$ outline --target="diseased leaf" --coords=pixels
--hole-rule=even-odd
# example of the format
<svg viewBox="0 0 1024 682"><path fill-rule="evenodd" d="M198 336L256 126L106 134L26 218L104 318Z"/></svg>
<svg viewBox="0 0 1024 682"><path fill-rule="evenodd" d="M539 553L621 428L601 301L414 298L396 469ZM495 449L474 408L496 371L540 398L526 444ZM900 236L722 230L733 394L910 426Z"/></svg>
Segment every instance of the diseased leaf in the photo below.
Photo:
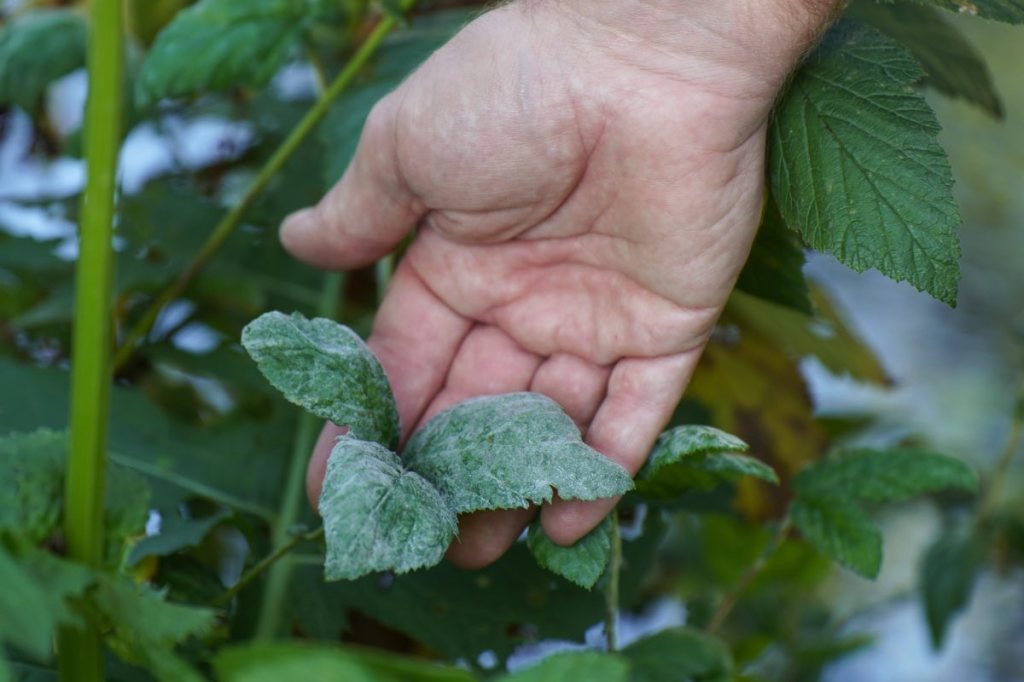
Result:
<svg viewBox="0 0 1024 682"><path fill-rule="evenodd" d="M87 34L86 24L80 12L68 9L48 9L28 12L0 29L0 104L13 103L30 113L35 113L48 85L55 80L84 65Z"/></svg>
<svg viewBox="0 0 1024 682"><path fill-rule="evenodd" d="M956 304L960 250L956 229L961 220L951 192L953 181L947 157L936 141L939 126L929 105L911 86L924 75L915 59L894 41L865 26L841 21L797 73L771 119L769 138L769 170L772 193L787 224L800 232L808 246L831 253L858 272L874 267L890 278L905 281L952 306Z"/></svg>
<svg viewBox="0 0 1024 682"><path fill-rule="evenodd" d="M1024 0L914 0L921 3L932 5L962 15L977 16L1013 24L1024 23Z"/></svg>
<svg viewBox="0 0 1024 682"><path fill-rule="evenodd" d="M1004 111L984 59L955 26L945 20L932 8L903 2L884 4L866 0L852 3L847 16L866 22L896 40L909 50L921 65L926 73L925 83L950 96L963 98L981 107L996 118L1002 118Z"/></svg>
<svg viewBox="0 0 1024 682"><path fill-rule="evenodd" d="M340 178L354 154L365 120L375 103L393 90L437 49L447 42L471 16L465 10L450 10L416 17L408 29L398 31L386 38L375 57L349 90L334 103L321 129L324 146L331 151L326 157L324 173L327 183L332 184Z"/></svg>
<svg viewBox="0 0 1024 682"><path fill-rule="evenodd" d="M920 565L919 578L921 594L933 646L937 650L943 646L949 626L956 615L968 605L982 560L981 544L969 525L961 525L937 537L924 554Z"/></svg>
<svg viewBox="0 0 1024 682"><path fill-rule="evenodd" d="M300 643L277 643L273 644L255 644L227 649L219 653L213 663L219 682L280 682L286 680L335 680L347 682L470 682L477 679L466 670L362 648L334 646L312 646Z"/></svg>
<svg viewBox="0 0 1024 682"><path fill-rule="evenodd" d="M968 491L975 490L978 483L976 473L962 461L945 455L915 450L855 450L844 452L821 461L799 473L791 483L798 495L825 498L837 497L868 502L904 501L919 495L952 488Z"/></svg>
<svg viewBox="0 0 1024 682"><path fill-rule="evenodd" d="M132 547L127 562L129 566L133 566L146 557L157 556L166 556L199 545L213 529L231 515L229 511L223 510L211 515L200 518L182 518L176 515L163 515L159 533L143 538Z"/></svg>
<svg viewBox="0 0 1024 682"><path fill-rule="evenodd" d="M402 456L406 465L433 483L457 513L488 509L526 508L531 503L539 504L552 501L555 489L562 499L592 500L620 495L633 487L632 480L623 468L583 443L578 428L554 401L537 393L513 393L470 399L439 413L411 438Z"/></svg>
<svg viewBox="0 0 1024 682"><path fill-rule="evenodd" d="M667 680L691 680L703 682L730 682L733 678L733 668L731 656L727 647L719 640L692 628L672 628L641 639L625 648L622 653L631 664L630 682L661 682Z"/></svg>
<svg viewBox="0 0 1024 682"><path fill-rule="evenodd" d="M557 545L546 536L539 521L535 521L528 530L527 544L539 565L586 589L591 589L604 572L610 558L612 540L611 535L611 519L609 515L603 522L573 545L568 547Z"/></svg>
<svg viewBox="0 0 1024 682"><path fill-rule="evenodd" d="M310 9L317 5L306 0L201 0L194 5L181 11L158 35L143 64L136 85L135 97L139 106L144 107L162 98L179 97L238 85L256 87L264 86L297 48L303 31L312 17Z"/></svg>
<svg viewBox="0 0 1024 682"><path fill-rule="evenodd" d="M388 447L396 446L399 433L399 418L388 380L382 367L362 340L348 327L323 318L308 320L298 313L288 316L278 312L268 312L253 321L243 329L242 343L269 381L292 402L320 417L348 427L351 435L362 440L371 440Z"/></svg>
<svg viewBox="0 0 1024 682"><path fill-rule="evenodd" d="M768 466L756 459L736 453L748 451L748 445L738 438L709 426L687 425L673 428L661 434L646 464L637 477L636 486L638 494L651 499L671 499L688 490L707 490L722 482L731 481L747 476L773 483L779 482L775 472Z"/></svg>
<svg viewBox="0 0 1024 682"><path fill-rule="evenodd" d="M630 678L629 664L618 655L586 651L557 653L532 666L499 678L499 682L564 682L568 680L585 680L589 682L627 682Z"/></svg>
<svg viewBox="0 0 1024 682"><path fill-rule="evenodd" d="M867 579L876 577L880 569L883 549L881 533L869 517L854 503L841 498L828 499L812 498L800 498L793 503L791 510L793 522L806 540L822 553Z"/></svg>
<svg viewBox="0 0 1024 682"><path fill-rule="evenodd" d="M369 573L386 570L400 573L435 565L440 562L457 530L455 515L432 485L418 474L405 469L397 455L378 444L342 436L331 452L319 502L319 510L324 522L327 551L324 569L327 580L354 579Z"/></svg>
<svg viewBox="0 0 1024 682"><path fill-rule="evenodd" d="M757 297L795 310L808 315L813 314L807 284L802 269L806 259L798 235L786 225L773 198L768 194L757 235L749 257L736 283L736 288Z"/></svg>

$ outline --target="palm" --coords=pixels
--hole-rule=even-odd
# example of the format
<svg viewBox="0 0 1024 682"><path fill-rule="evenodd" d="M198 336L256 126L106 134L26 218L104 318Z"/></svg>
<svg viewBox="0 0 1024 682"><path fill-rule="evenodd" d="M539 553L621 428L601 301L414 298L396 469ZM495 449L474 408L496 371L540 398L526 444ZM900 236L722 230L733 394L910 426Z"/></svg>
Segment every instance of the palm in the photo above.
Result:
<svg viewBox="0 0 1024 682"><path fill-rule="evenodd" d="M487 15L466 29L375 110L361 140L359 154L343 180L314 213L300 214L285 231L285 241L295 253L323 266L357 266L384 253L418 221L422 227L397 270L369 340L393 383L406 434L447 405L475 395L530 390L545 393L564 406L593 446L635 473L676 405L745 258L754 235L760 203L765 119L770 99L726 96L711 81L689 82L625 64L610 54L576 49L527 31L496 31L496 24L519 16L510 8ZM486 563L515 539L530 513L503 512L465 520L455 557L465 564ZM557 503L544 510L545 527L553 538L571 542L597 523L612 503ZM335 426L326 429L311 468L311 491L317 491ZM465 91L485 93L467 107ZM528 36L510 45L495 36ZM552 63L564 68L541 74Z"/></svg>

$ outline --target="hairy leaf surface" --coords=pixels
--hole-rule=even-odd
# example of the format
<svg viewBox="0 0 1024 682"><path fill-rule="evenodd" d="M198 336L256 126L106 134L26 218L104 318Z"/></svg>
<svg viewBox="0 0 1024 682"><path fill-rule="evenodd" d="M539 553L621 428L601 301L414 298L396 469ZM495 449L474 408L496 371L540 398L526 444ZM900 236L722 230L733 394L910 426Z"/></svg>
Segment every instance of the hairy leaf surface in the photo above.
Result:
<svg viewBox="0 0 1024 682"><path fill-rule="evenodd" d="M871 519L854 503L840 498L824 500L817 498L800 498L790 507L793 522L806 540L822 553L864 577L875 578L880 570L882 558L882 535Z"/></svg>
<svg viewBox="0 0 1024 682"><path fill-rule="evenodd" d="M758 460L738 453L748 451L748 445L738 438L709 426L687 425L673 428L661 434L647 462L637 478L636 486L638 494L653 499L669 499L689 490L707 490L724 481L734 481L746 475L772 483L779 482L775 472L768 466Z"/></svg>
<svg viewBox="0 0 1024 682"><path fill-rule="evenodd" d="M319 502L319 510L324 522L327 551L324 574L328 580L354 579L369 573L386 570L401 573L437 564L442 558L457 530L455 515L432 485L417 473L405 469L397 455L378 444L342 436L331 452Z"/></svg>
<svg viewBox="0 0 1024 682"><path fill-rule="evenodd" d="M403 458L409 468L418 472L434 484L457 513L488 509L522 508L551 501L555 490L562 499L592 500L622 494L633 487L630 477L623 468L583 443L578 428L554 401L537 393L513 393L470 399L439 413L412 437L405 450Z"/></svg>
<svg viewBox="0 0 1024 682"><path fill-rule="evenodd" d="M810 247L831 253L858 272L874 267L890 278L905 281L952 306L957 300L960 248L956 229L961 220L951 192L953 181L948 161L936 138L940 128L930 107L911 86L924 75L913 56L891 39L865 26L844 22L837 25L798 72L772 118L769 135L769 167L773 195L787 224L800 232Z"/></svg>
<svg viewBox="0 0 1024 682"><path fill-rule="evenodd" d="M35 112L48 85L55 80L84 65L87 33L86 22L78 11L66 9L53 9L28 12L0 29L0 104L13 103L30 113Z"/></svg>
<svg viewBox="0 0 1024 682"><path fill-rule="evenodd" d="M67 441L65 433L43 429L27 434L12 434L0 440L0 532L6 531L36 545L47 539L56 528L60 520Z"/></svg>
<svg viewBox="0 0 1024 682"><path fill-rule="evenodd" d="M380 364L363 341L348 327L323 318L308 320L298 313L288 316L277 311L264 314L245 327L242 334L242 343L269 381L290 401L320 417L348 427L351 435L362 440L375 441L387 447L396 445L399 434L399 418L388 380Z"/></svg>
<svg viewBox="0 0 1024 682"><path fill-rule="evenodd" d="M530 527L527 538L528 547L540 565L548 570L561 576L586 589L591 589L604 572L610 558L612 540L611 535L611 518L607 517L603 522L574 544L568 547L558 545L549 539L543 530L539 521L535 521Z"/></svg>

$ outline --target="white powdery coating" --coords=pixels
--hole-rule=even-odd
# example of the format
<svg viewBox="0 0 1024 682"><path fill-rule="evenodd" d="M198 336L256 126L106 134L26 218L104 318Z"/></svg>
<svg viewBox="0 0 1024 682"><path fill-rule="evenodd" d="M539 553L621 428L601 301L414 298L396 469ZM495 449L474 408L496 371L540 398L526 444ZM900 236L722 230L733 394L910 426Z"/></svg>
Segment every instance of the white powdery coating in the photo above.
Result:
<svg viewBox="0 0 1024 682"><path fill-rule="evenodd" d="M327 580L354 579L370 573L387 570L402 573L440 563L456 531L456 518L435 489L418 474L404 470L397 455L378 444L342 436L334 447L329 460L319 504L325 530L326 545L325 576Z"/></svg>

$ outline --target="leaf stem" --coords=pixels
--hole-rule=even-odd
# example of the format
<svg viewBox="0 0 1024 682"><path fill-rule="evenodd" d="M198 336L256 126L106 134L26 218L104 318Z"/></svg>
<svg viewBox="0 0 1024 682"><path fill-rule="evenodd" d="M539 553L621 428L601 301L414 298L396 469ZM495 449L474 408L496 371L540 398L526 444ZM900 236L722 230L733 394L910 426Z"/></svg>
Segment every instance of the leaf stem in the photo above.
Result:
<svg viewBox="0 0 1024 682"><path fill-rule="evenodd" d="M375 277L377 300L378 305L382 302L392 277L394 269L395 259L395 255L390 253L378 260L375 265Z"/></svg>
<svg viewBox="0 0 1024 682"><path fill-rule="evenodd" d="M1017 392L1010 430L1005 447L990 476L988 485L979 503L977 521L980 524L988 520L994 512L1005 483L1010 468L1024 440L1024 381Z"/></svg>
<svg viewBox="0 0 1024 682"><path fill-rule="evenodd" d="M606 645L607 652L614 652L618 650L617 624L619 607L620 591L620 578L622 558L622 543L617 510L612 510L611 515L611 528L610 532L611 546L608 580L605 587L606 613L605 622Z"/></svg>
<svg viewBox="0 0 1024 682"><path fill-rule="evenodd" d="M305 489L305 476L309 456L315 444L321 421L313 415L303 410L300 414L279 513L272 525L272 546L284 545L301 512ZM256 639L269 639L278 634L287 598L294 565L291 560L284 560L272 567L268 573L255 633ZM330 273L325 276L318 311L319 316L334 319L339 313L340 290L344 279L342 273Z"/></svg>
<svg viewBox="0 0 1024 682"><path fill-rule="evenodd" d="M228 603L256 578L293 549L303 543L315 540L323 536L325 529L321 526L315 530L293 536L290 540L273 551L244 573L235 584L212 601L211 606L222 606Z"/></svg>
<svg viewBox="0 0 1024 682"><path fill-rule="evenodd" d="M71 371L70 447L66 475L64 529L69 557L95 569L103 564L103 515L110 394L111 319L114 261L112 246L117 163L121 137L123 52L122 9L118 0L94 0L91 5L92 17L88 50L88 97L85 116L85 150L87 179L82 201L80 232L80 251L75 284L75 317ZM59 635L59 678L64 682L98 682L104 679L101 640L98 630L62 629Z"/></svg>
<svg viewBox="0 0 1024 682"><path fill-rule="evenodd" d="M732 611L742 594L763 570L767 564L768 560L776 553L788 537L792 524L789 513L780 522L774 537L757 559L742 575L733 589L724 599L712 616L705 630L709 634L714 634Z"/></svg>
<svg viewBox="0 0 1024 682"><path fill-rule="evenodd" d="M116 352L113 365L115 372L121 369L134 352L136 344L148 333L160 312L166 305L181 296L196 277L212 259L241 222L243 217L275 176L325 116L334 100L344 92L378 48L383 40L399 22L391 15L383 17L328 88L270 157L252 181L239 202L226 213L188 265L154 300L126 335ZM415 2L407 0L404 5L411 6Z"/></svg>

